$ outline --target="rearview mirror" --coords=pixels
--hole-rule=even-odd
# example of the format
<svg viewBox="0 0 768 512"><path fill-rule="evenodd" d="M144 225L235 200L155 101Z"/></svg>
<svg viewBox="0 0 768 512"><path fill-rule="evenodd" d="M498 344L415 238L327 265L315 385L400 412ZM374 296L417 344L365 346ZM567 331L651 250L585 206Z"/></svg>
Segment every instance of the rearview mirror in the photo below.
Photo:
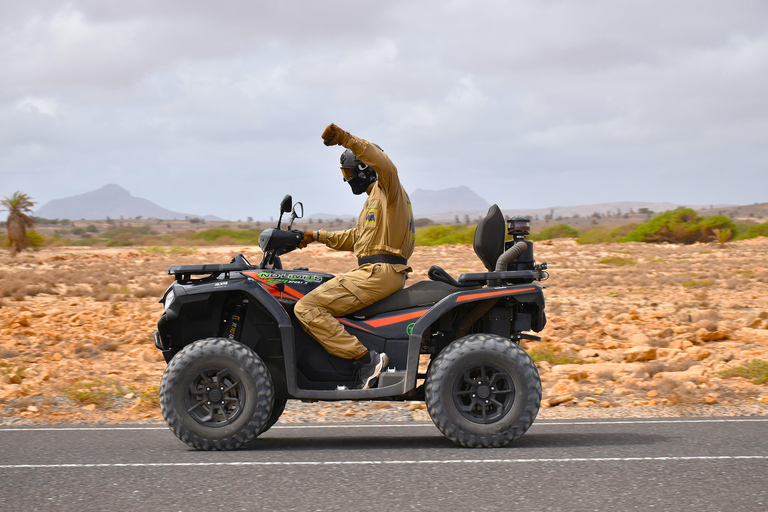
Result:
<svg viewBox="0 0 768 512"><path fill-rule="evenodd" d="M289 194L285 196L281 202L280 207L280 213L286 213L291 212L292 206L292 196Z"/></svg>
<svg viewBox="0 0 768 512"><path fill-rule="evenodd" d="M292 210L292 215L291 213L292 218L303 218L304 213L303 209L303 205L301 202L297 202L294 206Z"/></svg>

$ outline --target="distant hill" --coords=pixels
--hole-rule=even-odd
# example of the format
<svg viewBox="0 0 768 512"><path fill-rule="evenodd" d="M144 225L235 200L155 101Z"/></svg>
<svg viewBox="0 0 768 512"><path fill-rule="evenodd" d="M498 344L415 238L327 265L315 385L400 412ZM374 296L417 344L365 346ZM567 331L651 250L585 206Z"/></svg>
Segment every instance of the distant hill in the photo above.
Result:
<svg viewBox="0 0 768 512"><path fill-rule="evenodd" d="M205 216L176 212L161 207L146 199L132 196L129 191L115 184L110 184L93 191L65 198L53 200L40 207L35 213L36 216L49 219L66 219L75 220L79 219L134 218L140 216L144 218L167 219L181 219L197 217L212 221L221 221L226 220L212 215Z"/></svg>
<svg viewBox="0 0 768 512"><path fill-rule="evenodd" d="M486 211L491 205L466 186L457 187L434 191L430 190L418 189L409 194L414 213L414 217L428 217L434 214L449 214L449 216L465 212L482 211Z"/></svg>

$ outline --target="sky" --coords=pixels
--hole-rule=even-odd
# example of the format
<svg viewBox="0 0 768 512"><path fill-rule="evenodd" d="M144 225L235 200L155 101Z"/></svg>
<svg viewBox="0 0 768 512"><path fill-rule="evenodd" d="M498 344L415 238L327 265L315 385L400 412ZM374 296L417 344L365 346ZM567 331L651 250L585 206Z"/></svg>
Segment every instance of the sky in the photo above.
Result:
<svg viewBox="0 0 768 512"><path fill-rule="evenodd" d="M323 146L320 135L329 122L380 145L394 161L407 191L467 186L488 202L515 208L541 208L620 201L670 202L678 205L749 204L768 201L768 1L649 0L385 1L134 0L129 2L0 0L0 197L21 190L42 205L51 200L88 192L113 183L171 210L236 220L276 217L280 200L288 192L311 213L357 214L364 202L342 180L337 161L343 149Z"/></svg>

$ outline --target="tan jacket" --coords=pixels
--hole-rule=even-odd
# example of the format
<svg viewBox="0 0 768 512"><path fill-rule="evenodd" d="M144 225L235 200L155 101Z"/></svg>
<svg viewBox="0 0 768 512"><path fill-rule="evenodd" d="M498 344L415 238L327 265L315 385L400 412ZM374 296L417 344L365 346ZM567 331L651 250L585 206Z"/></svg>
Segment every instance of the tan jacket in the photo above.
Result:
<svg viewBox="0 0 768 512"><path fill-rule="evenodd" d="M362 161L376 171L378 179L369 187L367 200L358 218L356 227L348 230L329 232L321 229L315 232L315 240L337 250L346 250L353 251L356 257L384 254L399 256L408 259L413 254L415 243L415 230L411 202L399 179L397 169L387 155L373 144L350 134L344 146L349 149Z"/></svg>

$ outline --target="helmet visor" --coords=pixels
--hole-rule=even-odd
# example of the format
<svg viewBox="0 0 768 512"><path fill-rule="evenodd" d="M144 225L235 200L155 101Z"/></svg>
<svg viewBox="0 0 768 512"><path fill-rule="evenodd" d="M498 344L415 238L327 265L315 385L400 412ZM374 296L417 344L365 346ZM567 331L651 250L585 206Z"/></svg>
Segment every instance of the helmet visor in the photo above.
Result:
<svg viewBox="0 0 768 512"><path fill-rule="evenodd" d="M354 177L354 169L346 168L341 168L341 171L343 175L344 181L348 181Z"/></svg>

